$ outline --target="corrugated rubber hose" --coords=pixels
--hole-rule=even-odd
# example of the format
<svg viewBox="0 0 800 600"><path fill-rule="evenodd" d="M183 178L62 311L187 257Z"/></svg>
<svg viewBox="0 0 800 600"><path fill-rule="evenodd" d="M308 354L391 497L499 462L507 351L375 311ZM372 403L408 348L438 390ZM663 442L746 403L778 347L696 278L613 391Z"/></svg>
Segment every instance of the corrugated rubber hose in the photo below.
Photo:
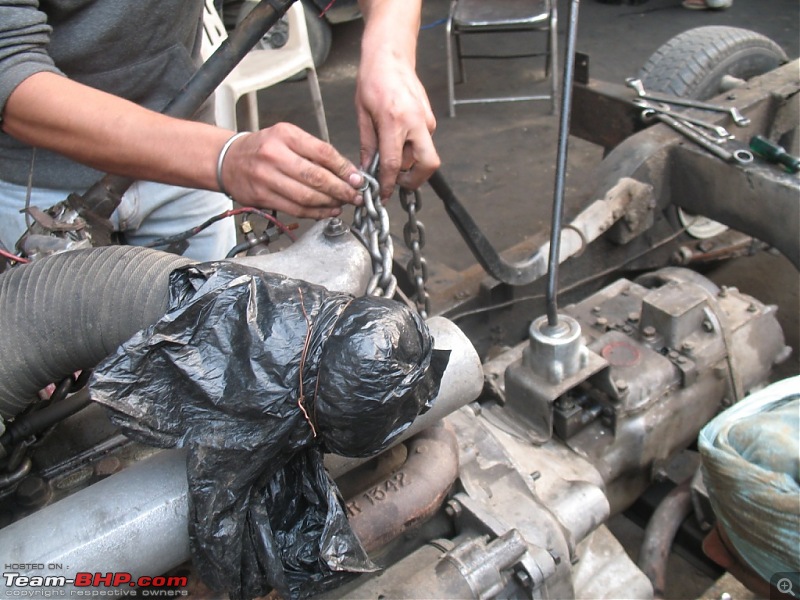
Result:
<svg viewBox="0 0 800 600"><path fill-rule="evenodd" d="M0 415L5 418L18 414L32 402L40 389L79 370L93 367L138 331L157 321L166 311L168 299L168 277L174 269L190 263L189 259L160 251L130 246L111 246L76 251L55 255L13 268L0 276Z"/></svg>

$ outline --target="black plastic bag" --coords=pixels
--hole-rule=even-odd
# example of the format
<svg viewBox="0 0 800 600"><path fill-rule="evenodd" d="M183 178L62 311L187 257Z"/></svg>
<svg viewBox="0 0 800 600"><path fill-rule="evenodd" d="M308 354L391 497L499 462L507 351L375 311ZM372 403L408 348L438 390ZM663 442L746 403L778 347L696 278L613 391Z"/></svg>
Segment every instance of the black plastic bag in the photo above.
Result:
<svg viewBox="0 0 800 600"><path fill-rule="evenodd" d="M161 447L188 447L189 529L193 564L210 588L227 591L232 598L261 596L274 588L285 597L304 597L338 585L353 574L375 569L349 525L338 490L323 468L323 450L348 456L370 456L387 448L430 404L437 392L450 352L433 350L429 329L416 313L396 301L370 297L357 298L227 261L182 267L171 274L169 311L158 323L140 332L96 368L90 387L93 399L112 408L112 418L132 438Z"/></svg>

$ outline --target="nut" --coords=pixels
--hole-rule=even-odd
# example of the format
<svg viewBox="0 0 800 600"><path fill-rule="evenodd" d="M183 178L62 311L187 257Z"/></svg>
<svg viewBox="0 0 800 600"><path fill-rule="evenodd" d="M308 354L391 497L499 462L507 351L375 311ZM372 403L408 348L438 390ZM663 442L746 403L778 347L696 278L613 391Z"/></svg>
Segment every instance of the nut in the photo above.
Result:
<svg viewBox="0 0 800 600"><path fill-rule="evenodd" d="M328 238L341 236L346 233L348 229L340 218L334 217L329 219L324 228L323 233Z"/></svg>

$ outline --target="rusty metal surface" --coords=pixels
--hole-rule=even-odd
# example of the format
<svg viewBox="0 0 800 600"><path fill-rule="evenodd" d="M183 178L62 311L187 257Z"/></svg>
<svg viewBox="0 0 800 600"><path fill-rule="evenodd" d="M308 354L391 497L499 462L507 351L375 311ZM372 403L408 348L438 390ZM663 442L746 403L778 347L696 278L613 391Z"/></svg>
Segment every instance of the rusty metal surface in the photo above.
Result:
<svg viewBox="0 0 800 600"><path fill-rule="evenodd" d="M646 574L653 584L654 598L664 598L664 592L666 585L668 567L667 562L675 535L682 523L692 513L691 484L691 479L688 479L674 488L664 499L653 514L645 529L644 538L640 552L638 562L639 567Z"/></svg>
<svg viewBox="0 0 800 600"><path fill-rule="evenodd" d="M800 182L796 175L789 174L775 166L760 161L747 166L733 168L692 146L680 146L675 148L671 171L673 203L695 214L701 214L750 235L780 250L800 270L800 238L797 227L800 222ZM775 227L775 223L785 223L786 227Z"/></svg>
<svg viewBox="0 0 800 600"><path fill-rule="evenodd" d="M638 118L642 110L631 103L636 97L635 91L623 85L590 79L587 83L574 82L573 91L573 114L571 122L571 135L599 145L608 150L613 148L632 135L645 127Z"/></svg>
<svg viewBox="0 0 800 600"><path fill-rule="evenodd" d="M427 429L408 441L408 457L403 466L389 475L382 481L345 501L349 520L356 534L368 552L376 551L402 534L427 520L438 511L451 488L458 474L458 444L452 428L441 420L437 425Z"/></svg>
<svg viewBox="0 0 800 600"><path fill-rule="evenodd" d="M797 123L790 124L787 119L776 118L797 101L797 95L800 90L800 77L797 72L800 62L796 60L768 73L750 80L747 86L714 98L712 102L735 106L751 120L747 127L730 127L730 131L735 135L739 143L746 145L752 135L768 133L779 138L790 128L796 127ZM663 125L654 125L646 130L629 137L611 152L599 167L596 190L601 194L612 187L623 174L654 185L658 196L659 188L666 188L668 183L655 181L645 176L648 172L657 175L662 179L671 174L657 168L656 163L665 163L665 150L669 153L674 146L686 142L682 136ZM703 117L712 124L729 124L729 115L691 111L690 114ZM729 164L729 169L740 168Z"/></svg>
<svg viewBox="0 0 800 600"><path fill-rule="evenodd" d="M624 85L590 79L586 84L578 82L574 83L573 115L571 125L571 135L599 145L609 151L639 131L645 129L640 119L641 109L631 103L638 97L634 91ZM775 119L778 112L777 106L796 94L798 83L798 61L793 61L769 73L752 79L746 86L713 98L709 102L726 106L735 106L751 120L751 124L745 128L730 127L740 140L748 139L755 132L765 132L778 138L788 128L797 127L797 122L790 119ZM718 125L730 124L730 116L698 110L691 110L686 113ZM781 132L769 124L774 122Z"/></svg>

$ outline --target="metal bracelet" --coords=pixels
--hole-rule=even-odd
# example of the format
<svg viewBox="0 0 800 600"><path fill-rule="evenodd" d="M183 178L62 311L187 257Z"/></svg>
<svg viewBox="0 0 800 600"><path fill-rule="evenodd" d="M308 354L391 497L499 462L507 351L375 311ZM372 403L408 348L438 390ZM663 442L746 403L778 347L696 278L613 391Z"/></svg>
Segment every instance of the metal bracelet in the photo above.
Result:
<svg viewBox="0 0 800 600"><path fill-rule="evenodd" d="M219 191L232 199L229 193L227 192L223 183L222 170L224 160L230 148L235 141L241 137L248 135L251 132L240 132L235 134L227 140L220 151L217 161L216 175Z"/></svg>

